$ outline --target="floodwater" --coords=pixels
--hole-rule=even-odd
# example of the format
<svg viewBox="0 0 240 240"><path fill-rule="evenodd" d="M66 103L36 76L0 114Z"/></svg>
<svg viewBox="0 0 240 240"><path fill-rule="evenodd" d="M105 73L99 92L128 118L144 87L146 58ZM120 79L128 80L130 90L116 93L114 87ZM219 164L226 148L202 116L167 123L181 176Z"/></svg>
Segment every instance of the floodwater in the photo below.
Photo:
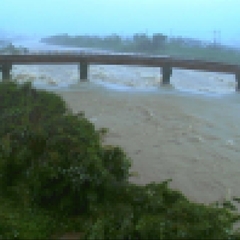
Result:
<svg viewBox="0 0 240 240"><path fill-rule="evenodd" d="M121 91L158 91L178 93L201 94L212 96L217 96L226 95L234 93L236 84L234 75L230 74L217 73L198 71L189 70L173 69L173 74L171 78L171 86L165 87L160 85L161 79L160 68L145 67L137 66L125 66L91 65L89 70L89 80L94 83L99 84L111 89ZM34 86L39 88L60 89L66 89L70 86L79 83L78 65L72 65L29 65L13 66L12 77L19 80L19 82L25 81L27 79L33 82ZM14 45L27 47L32 51L46 51L50 50L65 51L79 51L103 53L111 53L108 51L63 47L44 44L37 41L39 40L30 40L28 41L23 41L13 42Z"/></svg>

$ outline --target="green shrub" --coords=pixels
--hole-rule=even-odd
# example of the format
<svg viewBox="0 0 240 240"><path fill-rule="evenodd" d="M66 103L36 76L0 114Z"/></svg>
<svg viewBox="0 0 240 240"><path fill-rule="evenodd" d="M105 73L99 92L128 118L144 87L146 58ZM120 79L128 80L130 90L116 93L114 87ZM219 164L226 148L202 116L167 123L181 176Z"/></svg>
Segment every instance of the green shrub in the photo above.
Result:
<svg viewBox="0 0 240 240"><path fill-rule="evenodd" d="M112 147L112 155L102 154L105 150L101 145L99 134L95 130L94 125L87 120L84 116L72 116L68 115L55 119L46 126L45 131L49 133L51 137L46 142L46 151L40 158L39 164L30 170L31 188L34 193L34 201L42 205L48 204L51 208L55 206L62 210L65 213L81 213L86 212L103 200L103 196L107 196L107 192L126 181L130 166L130 162L125 155L120 149ZM109 156L116 155L116 166L114 170L106 165L107 160L109 162L109 166L114 164L115 159Z"/></svg>
<svg viewBox="0 0 240 240"><path fill-rule="evenodd" d="M18 235L18 233L6 220L6 219L1 216L0 217L0 239L20 239Z"/></svg>
<svg viewBox="0 0 240 240"><path fill-rule="evenodd" d="M2 191L9 195L9 190L12 195L16 189L15 185L23 184L27 190L29 196L26 198L34 205L49 209L55 209L61 211L65 214L77 214L87 212L97 204L103 200L103 196L107 196L109 191L127 180L130 166L130 162L121 149L116 147L112 147L108 149L102 146L100 133L96 131L94 125L86 119L83 114L78 114L74 115L64 107L62 99L52 93L39 92L35 90L31 91L31 85L26 84L25 88L29 92L35 92L35 97L33 101L32 95L25 92L15 96L19 96L19 106L17 107L8 99L3 108L3 113L0 118L0 122L4 123L0 126L0 184ZM9 89L14 89L15 85L9 84ZM3 89L7 89L6 84ZM36 114L31 114L34 110ZM22 91L21 87L18 91Z"/></svg>
<svg viewBox="0 0 240 240"><path fill-rule="evenodd" d="M0 239L49 239L49 235L56 231L59 223L55 218L48 213L48 212L32 208L24 207L18 202L10 201L4 198L0 197Z"/></svg>
<svg viewBox="0 0 240 240"><path fill-rule="evenodd" d="M86 230L84 235L84 239L122 239L138 239L134 238L135 228L133 220L133 209L131 205L126 203L119 203L113 204L113 203L103 208L98 210L98 217L93 221L87 223Z"/></svg>
<svg viewBox="0 0 240 240"><path fill-rule="evenodd" d="M49 119L53 116L61 115L70 112L70 110L67 106L63 99L59 96L55 94L48 92L44 90L37 90L33 88L31 82L27 82L23 84L18 84L14 82L4 82L0 82L0 110L2 115L6 109L9 112L10 108L14 108L15 110L19 110L28 109L29 113L29 119L33 122L40 119L45 120Z"/></svg>
<svg viewBox="0 0 240 240"><path fill-rule="evenodd" d="M128 180L129 176L129 169L131 165L129 160L124 152L121 148L112 146L105 146L102 151L102 157L104 166L112 175L112 184L115 184L119 182L125 182Z"/></svg>
<svg viewBox="0 0 240 240"><path fill-rule="evenodd" d="M168 181L159 184L153 183L142 186L137 186L130 184L122 189L118 196L107 205L97 212L97 218L89 224L84 239L173 239L235 239L232 234L232 224L238 220L227 209L193 203L188 201L180 192L172 190L168 188Z"/></svg>

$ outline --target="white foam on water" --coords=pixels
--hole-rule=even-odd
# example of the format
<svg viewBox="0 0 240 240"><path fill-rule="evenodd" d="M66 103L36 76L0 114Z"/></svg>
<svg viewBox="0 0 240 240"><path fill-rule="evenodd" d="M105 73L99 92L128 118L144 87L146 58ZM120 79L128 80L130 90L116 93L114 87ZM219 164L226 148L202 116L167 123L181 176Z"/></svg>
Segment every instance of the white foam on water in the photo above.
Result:
<svg viewBox="0 0 240 240"><path fill-rule="evenodd" d="M93 82L98 83L114 90L149 90L166 89L161 86L161 79L160 68L133 66L98 65L90 65L89 80ZM183 70L174 68L170 81L175 90L196 94L217 95L227 94L235 92L235 82L234 75L218 73L205 72L189 70ZM61 88L67 88L72 84L76 84L79 80L78 66L73 64L74 65L49 65L17 66L13 66L12 76L16 78L21 82L25 78L31 81L34 86ZM52 50L67 51L82 50L91 51L91 49L73 48L50 45L38 42L34 40L16 42L15 45L21 45L33 50L39 51L40 50ZM98 50L98 52L110 52L108 51ZM94 48L92 51L97 52Z"/></svg>
<svg viewBox="0 0 240 240"><path fill-rule="evenodd" d="M138 90L147 89L145 90L164 89L161 85L161 77L158 68L153 69L141 67L106 66L102 67L92 66L94 67L90 67L89 76L90 81L101 84L109 88L117 90L122 90L127 89ZM172 70L177 72L173 74L173 75L170 81L174 89L184 92L187 92L197 94L206 94L210 95L219 94L217 95L227 94L235 92L235 83L234 76L228 75L212 74L211 77L198 72L193 74L185 70ZM78 67L75 65L53 65L49 66L42 65L38 66L14 66L12 73L12 77L20 80L20 82L25 79L30 81L34 84L48 87L51 86L67 87L71 84L76 84L79 80L79 76ZM179 71L184 71L187 73L179 73Z"/></svg>
<svg viewBox="0 0 240 240"><path fill-rule="evenodd" d="M193 91L191 92L202 94L202 93L217 94L227 94L231 93L235 91L235 80L234 75L229 74L215 73L214 73L195 71L187 70L189 71L183 70L175 70L174 72L173 70L173 75L171 81L174 86L178 89L184 91Z"/></svg>

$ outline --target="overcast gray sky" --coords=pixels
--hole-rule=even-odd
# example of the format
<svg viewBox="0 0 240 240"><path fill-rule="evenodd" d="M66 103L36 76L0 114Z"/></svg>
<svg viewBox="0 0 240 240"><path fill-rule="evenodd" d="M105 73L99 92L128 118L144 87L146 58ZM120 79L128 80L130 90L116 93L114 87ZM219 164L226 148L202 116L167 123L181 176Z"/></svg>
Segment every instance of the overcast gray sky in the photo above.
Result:
<svg viewBox="0 0 240 240"><path fill-rule="evenodd" d="M239 28L240 16L239 12L240 6L240 0L1 0L0 11L0 30L17 33L17 34L40 35L46 35L60 33L67 33L71 35L90 34L94 34L107 35L113 33L124 35L129 35L133 33L139 32L151 34L155 32L160 32L167 35L180 36L189 36L208 40L212 40L214 35L214 30L218 31L217 38L221 37L222 42L233 40L240 40L240 26Z"/></svg>

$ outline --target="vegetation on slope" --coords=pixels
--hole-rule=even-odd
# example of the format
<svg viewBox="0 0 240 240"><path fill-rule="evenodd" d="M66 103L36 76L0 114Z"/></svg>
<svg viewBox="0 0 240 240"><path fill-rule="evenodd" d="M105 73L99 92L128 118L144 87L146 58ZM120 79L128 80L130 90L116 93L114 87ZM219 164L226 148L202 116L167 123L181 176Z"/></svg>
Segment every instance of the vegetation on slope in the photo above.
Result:
<svg viewBox="0 0 240 240"><path fill-rule="evenodd" d="M225 202L223 206L215 204L208 206L191 202L179 191L171 190L168 186L168 181L160 183L151 183L144 186L135 185L129 182L131 161L120 147L114 146L103 146L102 141L104 130L96 130L94 125L85 117L83 113L73 114L61 97L53 93L34 89L29 82L19 85L13 82L1 82L0 87L0 181L0 239L48 239L53 236L59 236L67 232L81 232L81 239L226 239L240 239L240 234L233 231L233 225L238 221L239 217L235 212L232 202Z"/></svg>

